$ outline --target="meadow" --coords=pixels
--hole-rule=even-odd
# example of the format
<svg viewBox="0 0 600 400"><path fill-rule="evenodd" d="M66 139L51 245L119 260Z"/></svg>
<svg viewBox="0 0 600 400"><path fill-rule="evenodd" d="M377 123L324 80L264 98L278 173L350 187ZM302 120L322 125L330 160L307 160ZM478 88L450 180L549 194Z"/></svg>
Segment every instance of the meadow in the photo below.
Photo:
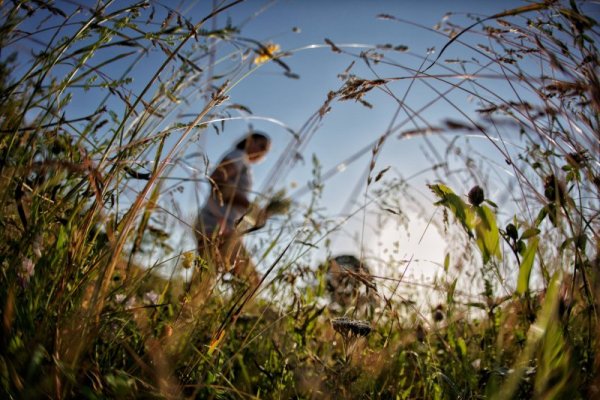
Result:
<svg viewBox="0 0 600 400"><path fill-rule="evenodd" d="M600 243L600 63L598 23L587 10L592 2L547 1L531 3L460 26L447 19L435 27L420 27L443 35L447 46L422 56L420 68L397 63L395 56L409 50L402 44L379 44L368 50L349 49L324 38L322 44L337 56L353 59L337 87L323 88L323 103L299 130L291 132L295 140L278 158L279 174L287 170L321 123L338 104L352 103L371 110L373 93L384 96L412 121L373 138L365 181L356 182L363 208L377 203L382 219L401 218L401 205L414 202L415 191L427 191L436 210L428 225L442 233L448 245L441 272L433 282L407 283L401 268L381 268L393 262L372 257L332 259L315 265L309 254L319 245L328 249L330 236L345 222L320 213L321 193L329 175L315 156L305 202L271 187L256 197L259 204L270 204L280 226L250 246L255 257L266 265L256 286L223 272L177 240L172 221L194 228L184 210L179 182L167 179L178 164L206 160L206 155L190 154L190 145L209 130L223 132L237 113L251 111L229 99L232 89L265 65L275 64L288 79L297 79L291 67L295 55L274 44L246 38L234 24L212 24L212 20L243 1L223 2L205 15L187 15L154 2L103 2L85 7L42 1L0 2L0 316L0 393L2 398L183 398L514 399L588 399L600 397ZM420 139L445 138L445 148L429 149L431 182L416 188L408 177L391 179L389 166L378 163L378 155L391 137ZM456 110L440 123L428 121L423 112L403 100L414 82L430 87ZM462 110L448 93L449 89L471 98L478 106L476 119ZM423 287L435 293L435 302L422 307L410 297ZM462 46L476 56L465 59L447 58L447 51ZM491 198L490 176L498 176L504 196ZM87 113L73 116L73 102L85 98ZM419 25L387 13L380 20ZM479 152L475 137L486 142L493 154ZM191 104L202 105L182 119L180 109ZM354 74L353 66L367 66L370 76ZM169 264L168 273L156 271ZM470 187L465 193L456 183Z"/></svg>

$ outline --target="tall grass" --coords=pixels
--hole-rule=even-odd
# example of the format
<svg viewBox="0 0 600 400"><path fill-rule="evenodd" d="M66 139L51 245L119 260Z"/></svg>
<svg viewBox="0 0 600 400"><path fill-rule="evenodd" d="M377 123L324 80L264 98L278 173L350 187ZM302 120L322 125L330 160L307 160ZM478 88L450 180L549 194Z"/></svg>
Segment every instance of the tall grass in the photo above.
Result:
<svg viewBox="0 0 600 400"><path fill-rule="evenodd" d="M345 220L377 203L385 218L401 216L401 205L415 202L416 189L409 178L387 179L389 168L378 167L378 156L392 137L446 140L446 149L427 147L432 198L442 218L430 221L448 234L448 251L441 276L431 286L440 300L427 315L398 290L412 283L391 268L332 268L328 261L315 268L307 257L315 246L325 244L344 221L330 221L318 211L321 193L330 175L314 157L310 203L284 217L285 227L257 243L255 256L270 264L256 288L222 274L188 248L175 248L167 217L187 222L162 181L194 135L201 135L211 121L227 119L231 110L245 107L228 102L229 89L263 62L274 61L294 78L275 47L242 37L236 27L213 24L213 18L240 1L232 1L193 19L158 4L108 2L88 8L58 8L46 2L2 4L0 99L1 263L0 306L3 322L0 343L0 380L4 397L314 398L592 398L598 395L599 222L600 87L597 22L579 8L589 4L550 2L533 4L475 21L466 30L447 19L433 29L390 15L379 16L387 23L400 23L440 33L449 43L436 57L422 55L418 68L396 62L396 54L409 50L405 46L383 45L359 53L326 39L333 52L365 66L372 75L363 78L346 69L342 87L327 94L325 103L295 135L295 140L278 162L272 181L279 180L337 101L354 101L371 108L370 94L380 90L399 106L387 131L363 151L372 153L364 181L356 182L356 193L364 192L361 206ZM177 264L170 277L152 273L157 265L142 265L140 255L159 248ZM444 101L456 110L442 124L425 119L426 107ZM434 99L418 110L408 103L414 83L430 89ZM475 119L452 97L457 93L476 100L479 118ZM99 99L81 115L73 114L82 95ZM457 45L472 52L473 59L445 58ZM490 199L490 174L508 195ZM473 140L485 140L494 150L484 152ZM195 271L191 283L182 279L181 270ZM345 293L334 293L337 273ZM30 55L7 52L30 47ZM360 262L378 263L362 253Z"/></svg>

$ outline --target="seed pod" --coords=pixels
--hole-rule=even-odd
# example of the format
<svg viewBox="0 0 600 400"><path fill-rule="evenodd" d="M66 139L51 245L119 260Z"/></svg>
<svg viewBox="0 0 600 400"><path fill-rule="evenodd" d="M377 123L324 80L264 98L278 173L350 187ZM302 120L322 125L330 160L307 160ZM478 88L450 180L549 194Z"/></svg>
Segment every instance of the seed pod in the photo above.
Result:
<svg viewBox="0 0 600 400"><path fill-rule="evenodd" d="M516 240L518 237L518 233L517 229L514 224L510 223L506 226L506 233L511 239Z"/></svg>
<svg viewBox="0 0 600 400"><path fill-rule="evenodd" d="M544 181L544 192L545 196L549 201L553 202L558 201L562 202L564 199L564 190L560 181L556 179L555 175L552 174L546 177Z"/></svg>
<svg viewBox="0 0 600 400"><path fill-rule="evenodd" d="M368 321L350 319L346 317L339 317L341 318L336 318L331 321L333 327L335 331L346 337L355 336L366 336L370 334L372 330L372 328Z"/></svg>
<svg viewBox="0 0 600 400"><path fill-rule="evenodd" d="M570 153L566 156L566 160L572 167L579 168L588 160L588 158L585 151L581 151L577 152Z"/></svg>
<svg viewBox="0 0 600 400"><path fill-rule="evenodd" d="M470 190L468 194L468 198L470 203L475 206L479 206L484 200L484 192L482 188L480 186L476 185Z"/></svg>
<svg viewBox="0 0 600 400"><path fill-rule="evenodd" d="M438 305L434 311L433 314L433 319L435 322L439 322L443 320L444 318L443 307L440 305Z"/></svg>

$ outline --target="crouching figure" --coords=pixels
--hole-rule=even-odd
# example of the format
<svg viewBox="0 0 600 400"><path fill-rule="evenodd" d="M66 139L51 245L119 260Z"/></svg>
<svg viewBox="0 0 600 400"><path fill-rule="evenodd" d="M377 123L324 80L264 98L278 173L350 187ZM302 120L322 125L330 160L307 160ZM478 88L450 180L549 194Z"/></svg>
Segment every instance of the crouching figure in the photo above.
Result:
<svg viewBox="0 0 600 400"><path fill-rule="evenodd" d="M217 272L230 272L234 277L251 285L258 284L259 276L248 252L244 246L242 239L243 233L238 227L242 219L250 212L251 204L249 197L252 187L251 165L261 161L270 149L271 143L270 138L263 133L253 132L239 141L233 149L227 153L214 169L210 176L212 190L195 223L195 230L199 255L206 263L212 275Z"/></svg>

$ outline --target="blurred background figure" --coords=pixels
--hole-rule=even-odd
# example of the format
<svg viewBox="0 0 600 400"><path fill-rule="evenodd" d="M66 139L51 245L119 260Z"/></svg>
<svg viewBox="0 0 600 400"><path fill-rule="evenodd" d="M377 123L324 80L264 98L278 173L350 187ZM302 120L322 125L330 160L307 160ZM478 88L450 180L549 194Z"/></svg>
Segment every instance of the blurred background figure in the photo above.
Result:
<svg viewBox="0 0 600 400"><path fill-rule="evenodd" d="M337 313L342 314L353 308L352 315L363 317L367 317L373 314L374 309L378 304L377 288L368 266L353 255L343 254L328 259L321 268L326 268L327 289L331 298L330 308Z"/></svg>
<svg viewBox="0 0 600 400"><path fill-rule="evenodd" d="M267 216L264 211L253 211L249 197L252 187L251 165L260 162L271 148L271 140L266 134L259 132L252 132L238 142L232 150L227 153L214 169L210 176L211 192L203 208L199 213L195 226L199 254L213 272L230 272L236 277L252 285L258 283L259 276L242 241L244 230L240 229L240 223L246 215L253 214L257 224L263 224Z"/></svg>

